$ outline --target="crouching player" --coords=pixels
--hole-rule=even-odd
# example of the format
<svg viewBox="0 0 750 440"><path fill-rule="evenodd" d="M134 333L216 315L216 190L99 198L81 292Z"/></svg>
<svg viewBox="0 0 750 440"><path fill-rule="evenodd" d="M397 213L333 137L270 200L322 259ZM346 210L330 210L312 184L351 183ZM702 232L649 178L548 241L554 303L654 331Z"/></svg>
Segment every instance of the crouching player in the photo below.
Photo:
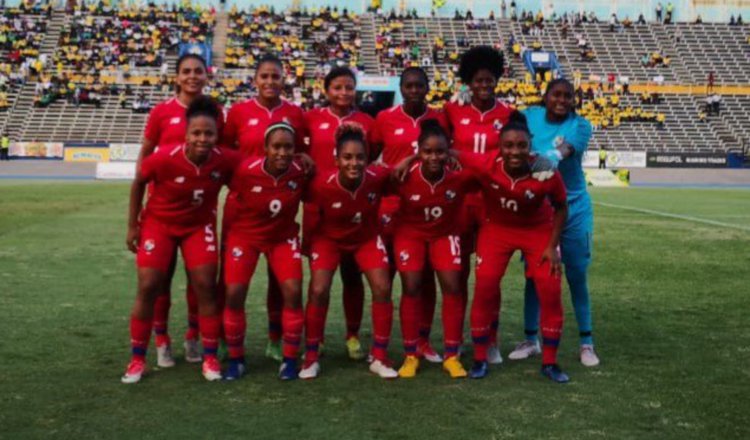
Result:
<svg viewBox="0 0 750 440"><path fill-rule="evenodd" d="M221 187L229 181L238 158L233 152L217 148L219 108L209 97L197 97L186 111L187 127L185 143L174 147L161 149L144 160L131 188L128 229L126 242L129 249L137 255L138 290L130 324L132 358L122 379L122 383L134 383L140 380L145 370L145 357L152 325L155 300L167 276L177 247L181 249L189 280L198 298L199 327L204 349L202 373L208 381L221 379L220 365L215 355L220 331L220 319L215 299L215 283L217 268L217 238L215 232L217 201ZM146 205L142 210L144 191L151 182L154 186Z"/></svg>
<svg viewBox="0 0 750 440"><path fill-rule="evenodd" d="M385 168L367 165L367 152L364 132L358 124L347 123L340 126L336 134L336 170L319 175L312 182L307 200L320 216L320 222L311 234L310 257L311 278L308 293L308 300L305 316L305 333L306 345L305 362L299 378L310 379L317 377L320 371L318 356L319 345L323 337L333 275L344 256L352 256L368 281L373 295L372 306L373 342L371 353L370 371L384 378L395 378L399 375L390 365L386 355L392 326L393 310L388 258L384 244L378 233L378 212L381 198L389 184L390 172Z"/></svg>
<svg viewBox="0 0 750 440"><path fill-rule="evenodd" d="M554 381L562 383L569 380L556 363L558 345L561 335L563 319L561 297L561 263L558 251L560 236L567 217L566 191L559 172L555 172L551 179L541 181L532 177L530 154L531 136L524 116L516 112L501 130L499 154L484 155L460 152L458 156L462 165L478 174L487 211L487 219L481 226L478 237L475 294L471 310L471 330L474 347L474 364L470 372L471 378L484 378L488 373L487 350L494 306L499 303L499 287L511 256L517 250L521 251L527 263L526 276L534 281L541 309L541 322L543 342L542 355L542 374Z"/></svg>
<svg viewBox="0 0 750 440"><path fill-rule="evenodd" d="M427 277L433 277L431 272L425 273L424 268L427 260L436 272L443 294L442 315L444 343L444 355L443 368L453 379L466 377L467 373L461 364L458 355L464 320L464 303L461 292L461 250L457 220L460 213L465 193L473 180L466 172L453 171L447 167L449 158L449 138L437 120L422 121L418 144L417 162L410 166L397 190L400 200L400 216L394 232L394 255L403 286L400 307L400 315L405 354L405 359L398 376L409 379L416 375L419 365L418 348L420 320L420 293Z"/></svg>
<svg viewBox="0 0 750 440"><path fill-rule="evenodd" d="M295 152L295 130L287 123L277 123L269 126L265 132L265 157L258 156L246 158L236 171L230 186L237 208L225 240L224 277L226 288L226 304L223 317L224 330L230 358L229 365L224 376L227 380L239 379L245 373L244 343L246 328L245 301L250 280L255 270L260 254L265 254L271 271L279 283L283 298L283 305L281 317L283 359L279 374L281 379L288 380L297 378L296 361L304 323L301 295L302 272L300 247L298 238L299 226L295 221L302 195L306 187L306 176L302 165L293 160Z"/></svg>

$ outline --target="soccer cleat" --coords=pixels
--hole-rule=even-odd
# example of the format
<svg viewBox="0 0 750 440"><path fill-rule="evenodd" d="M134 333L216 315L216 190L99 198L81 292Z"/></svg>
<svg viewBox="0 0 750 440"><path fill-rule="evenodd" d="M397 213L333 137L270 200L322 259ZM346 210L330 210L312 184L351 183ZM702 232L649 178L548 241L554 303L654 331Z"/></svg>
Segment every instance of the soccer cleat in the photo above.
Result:
<svg viewBox="0 0 750 440"><path fill-rule="evenodd" d="M216 381L222 379L220 364L216 357L212 356L213 357L207 357L203 362L202 369L202 373L204 378L209 381Z"/></svg>
<svg viewBox="0 0 750 440"><path fill-rule="evenodd" d="M307 380L317 378L320 372L321 368L319 362L316 361L309 364L305 363L300 371L298 375L299 378Z"/></svg>
<svg viewBox="0 0 750 440"><path fill-rule="evenodd" d="M398 376L402 378L413 378L416 376L419 365L419 358L414 355L407 355L401 367L398 371Z"/></svg>
<svg viewBox="0 0 750 440"><path fill-rule="evenodd" d="M487 361L475 361L469 373L469 377L473 379L481 379L487 376L489 372L489 365Z"/></svg>
<svg viewBox="0 0 750 440"><path fill-rule="evenodd" d="M136 383L140 381L145 371L145 362L142 360L137 360L133 359L128 365L125 374L121 377L121 382L125 384L131 384Z"/></svg>
<svg viewBox="0 0 750 440"><path fill-rule="evenodd" d="M198 363L202 361L201 349L198 339L186 339L184 342L185 360L190 363Z"/></svg>
<svg viewBox="0 0 750 440"><path fill-rule="evenodd" d="M589 344L581 345L580 352L580 360L583 365L587 367L594 367L599 365L600 361L594 350L594 346Z"/></svg>
<svg viewBox="0 0 750 440"><path fill-rule="evenodd" d="M282 353L281 342L279 341L275 341L269 340L266 347L265 352L265 356L278 362L283 361L283 357Z"/></svg>
<svg viewBox="0 0 750 440"><path fill-rule="evenodd" d="M293 380L298 378L298 376L296 360L291 358L284 358L284 359L280 366L279 371L279 378L282 380Z"/></svg>
<svg viewBox="0 0 750 440"><path fill-rule="evenodd" d="M175 366L175 361L172 355L171 348L170 344L164 344L156 347L157 359L157 365L162 368L170 368Z"/></svg>
<svg viewBox="0 0 750 440"><path fill-rule="evenodd" d="M452 356L443 361L443 369L449 374L451 378L465 378L468 374L462 365L458 357L459 356Z"/></svg>
<svg viewBox="0 0 750 440"><path fill-rule="evenodd" d="M244 360L230 360L228 367L224 373L223 378L228 381L237 380L241 378L245 375L246 370L246 366Z"/></svg>
<svg viewBox="0 0 750 440"><path fill-rule="evenodd" d="M376 359L371 362L369 366L369 370L373 373L384 379L393 379L398 378L399 374L396 370L392 368L389 361Z"/></svg>
<svg viewBox="0 0 750 440"><path fill-rule="evenodd" d="M509 355L509 359L514 360L521 360L529 358L529 357L541 354L541 349L538 340L531 341L525 340L518 344L515 348Z"/></svg>
<svg viewBox="0 0 750 440"><path fill-rule="evenodd" d="M418 346L418 352L419 356L423 358L427 361L431 363L439 363L443 362L442 356L433 349L429 342L425 342Z"/></svg>
<svg viewBox="0 0 750 440"><path fill-rule="evenodd" d="M569 380L569 376L561 370L557 364L551 364L549 365L543 365L541 369L541 374L544 376L557 383L567 383Z"/></svg>
<svg viewBox="0 0 750 440"><path fill-rule="evenodd" d="M496 345L492 345L487 348L487 359L489 363L495 365L502 364L503 360L499 349Z"/></svg>
<svg viewBox="0 0 750 440"><path fill-rule="evenodd" d="M346 341L346 347L349 358L353 360L360 360L365 359L366 355L363 349L359 339L357 336L350 336Z"/></svg>

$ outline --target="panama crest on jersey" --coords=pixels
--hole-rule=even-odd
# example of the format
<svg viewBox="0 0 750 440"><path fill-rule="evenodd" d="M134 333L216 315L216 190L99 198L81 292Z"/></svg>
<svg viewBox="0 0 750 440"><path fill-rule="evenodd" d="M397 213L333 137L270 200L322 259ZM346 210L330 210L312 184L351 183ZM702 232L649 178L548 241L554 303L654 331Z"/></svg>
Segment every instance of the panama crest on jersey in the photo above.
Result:
<svg viewBox="0 0 750 440"><path fill-rule="evenodd" d="M527 189L525 193L525 197L529 200L530 200L534 199L535 195L531 190Z"/></svg>
<svg viewBox="0 0 750 440"><path fill-rule="evenodd" d="M409 260L410 256L408 252L404 250L405 251L401 251L399 255L399 260L402 262L400 263L405 263Z"/></svg>
<svg viewBox="0 0 750 440"><path fill-rule="evenodd" d="M211 172L210 177L213 181L217 181L221 178L221 174L218 170L214 170L216 171Z"/></svg>
<svg viewBox="0 0 750 440"><path fill-rule="evenodd" d="M451 201L455 199L456 197L456 192L451 190L447 190L445 193L445 196L446 200Z"/></svg>
<svg viewBox="0 0 750 440"><path fill-rule="evenodd" d="M155 248L155 243L153 239L146 239L144 243L144 249L146 252L150 252L154 250Z"/></svg>
<svg viewBox="0 0 750 440"><path fill-rule="evenodd" d="M293 191L297 189L298 188L298 184L296 181L292 180L290 180L287 185Z"/></svg>
<svg viewBox="0 0 750 440"><path fill-rule="evenodd" d="M500 131L502 129L503 125L501 121L499 119L495 119L493 123L493 127L496 131Z"/></svg>
<svg viewBox="0 0 750 440"><path fill-rule="evenodd" d="M243 251L241 247L234 247L231 252L232 256L236 259L240 258L243 254Z"/></svg>
<svg viewBox="0 0 750 440"><path fill-rule="evenodd" d="M376 202L377 198L377 194L373 192L369 193L368 194L368 199L369 203L373 204Z"/></svg>

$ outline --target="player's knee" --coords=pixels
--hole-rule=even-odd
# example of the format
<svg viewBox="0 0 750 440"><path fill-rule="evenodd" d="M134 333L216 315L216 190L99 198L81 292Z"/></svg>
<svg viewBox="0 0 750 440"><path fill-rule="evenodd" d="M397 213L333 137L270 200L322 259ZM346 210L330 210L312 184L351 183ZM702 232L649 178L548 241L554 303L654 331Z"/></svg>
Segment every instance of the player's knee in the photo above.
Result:
<svg viewBox="0 0 750 440"><path fill-rule="evenodd" d="M388 277L383 277L372 281L370 285L371 290L373 295L373 300L377 302L386 302L390 300L391 296L391 283Z"/></svg>
<svg viewBox="0 0 750 440"><path fill-rule="evenodd" d="M140 276L138 282L138 295L142 300L153 301L161 294L166 294L163 290L164 283L157 276Z"/></svg>
<svg viewBox="0 0 750 440"><path fill-rule="evenodd" d="M328 304L329 300L330 290L330 286L326 284L320 283L311 283L308 293L308 300L315 305L319 306L323 306Z"/></svg>
<svg viewBox="0 0 750 440"><path fill-rule="evenodd" d="M284 282L281 288L284 300L284 306L286 307L297 308L301 307L302 301L302 292L300 280L289 280Z"/></svg>
<svg viewBox="0 0 750 440"><path fill-rule="evenodd" d="M574 264L565 265L565 276L569 283L578 283L586 281L587 275L588 265L584 264L580 264L572 265Z"/></svg>
<svg viewBox="0 0 750 440"><path fill-rule="evenodd" d="M236 284L231 284L226 287L226 306L234 310L243 309L245 305L245 294L247 287L242 285Z"/></svg>

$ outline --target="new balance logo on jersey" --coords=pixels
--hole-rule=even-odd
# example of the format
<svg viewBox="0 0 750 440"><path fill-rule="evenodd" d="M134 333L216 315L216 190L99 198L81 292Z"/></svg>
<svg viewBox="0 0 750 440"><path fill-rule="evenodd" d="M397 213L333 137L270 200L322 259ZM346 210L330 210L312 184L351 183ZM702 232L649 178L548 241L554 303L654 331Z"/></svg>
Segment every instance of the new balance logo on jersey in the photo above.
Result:
<svg viewBox="0 0 750 440"><path fill-rule="evenodd" d="M301 253L299 252L294 252L292 258L295 259L301 259Z"/></svg>
<svg viewBox="0 0 750 440"><path fill-rule="evenodd" d="M394 135L402 135L404 133L404 129L402 128L398 128L394 131Z"/></svg>
<svg viewBox="0 0 750 440"><path fill-rule="evenodd" d="M470 119L466 118L465 118L460 121L461 126L462 125L469 125L470 123Z"/></svg>
<svg viewBox="0 0 750 440"><path fill-rule="evenodd" d="M255 126L258 125L259 121L257 118L251 118L253 119L249 119L247 125L251 126Z"/></svg>
<svg viewBox="0 0 750 440"><path fill-rule="evenodd" d="M174 179L175 184L176 183L180 183L180 184L185 182L185 177L183 176L179 176Z"/></svg>
<svg viewBox="0 0 750 440"><path fill-rule="evenodd" d="M421 195L417 194L412 194L414 195L411 195L409 200L412 201L419 201L421 199Z"/></svg>
<svg viewBox="0 0 750 440"><path fill-rule="evenodd" d="M334 209L340 209L342 207L342 203L340 202L335 202L330 206Z"/></svg>
<svg viewBox="0 0 750 440"><path fill-rule="evenodd" d="M181 118L179 117L173 117L172 119L171 117L169 124L172 125L177 125L181 123Z"/></svg>
<svg viewBox="0 0 750 440"><path fill-rule="evenodd" d="M459 257L457 257L453 259L453 264L460 265L461 263L461 258Z"/></svg>
<svg viewBox="0 0 750 440"><path fill-rule="evenodd" d="M529 200L530 200L534 199L535 195L532 191L527 189L525 193L525 197Z"/></svg>
<svg viewBox="0 0 750 440"><path fill-rule="evenodd" d="M209 252L216 252L216 246L214 245L208 245L206 249Z"/></svg>
<svg viewBox="0 0 750 440"><path fill-rule="evenodd" d="M261 193L262 191L262 187L260 186L254 186L251 190L251 192L256 193Z"/></svg>
<svg viewBox="0 0 750 440"><path fill-rule="evenodd" d="M330 124L328 123L321 123L318 129L325 130L330 128Z"/></svg>
<svg viewBox="0 0 750 440"><path fill-rule="evenodd" d="M481 256L477 256L476 259L476 265L478 266L482 264L482 258Z"/></svg>

